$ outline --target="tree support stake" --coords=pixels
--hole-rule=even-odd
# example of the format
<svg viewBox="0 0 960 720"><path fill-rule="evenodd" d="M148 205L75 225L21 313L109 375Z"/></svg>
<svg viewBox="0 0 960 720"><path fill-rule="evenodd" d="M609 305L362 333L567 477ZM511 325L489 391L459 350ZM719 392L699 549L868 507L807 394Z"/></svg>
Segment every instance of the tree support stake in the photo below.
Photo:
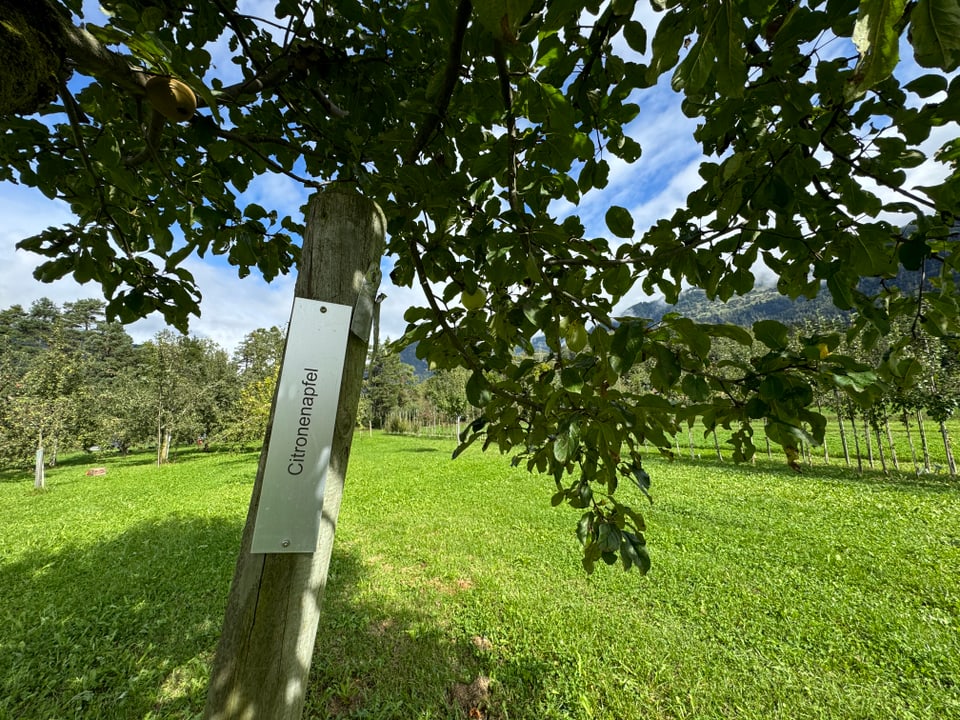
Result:
<svg viewBox="0 0 960 720"><path fill-rule="evenodd" d="M355 320L348 340L324 495L318 546L316 553L259 554L250 552L254 526L259 505L268 447L263 448L241 543L241 549L227 603L223 628L213 663L204 714L205 720L297 720L302 712L353 433L368 344L369 316ZM363 308L365 297L374 297L379 283L379 261L384 249L386 221L378 205L359 195L335 190L314 195L309 205L300 268L295 293L297 297ZM266 434L269 440L277 405L276 394Z"/></svg>

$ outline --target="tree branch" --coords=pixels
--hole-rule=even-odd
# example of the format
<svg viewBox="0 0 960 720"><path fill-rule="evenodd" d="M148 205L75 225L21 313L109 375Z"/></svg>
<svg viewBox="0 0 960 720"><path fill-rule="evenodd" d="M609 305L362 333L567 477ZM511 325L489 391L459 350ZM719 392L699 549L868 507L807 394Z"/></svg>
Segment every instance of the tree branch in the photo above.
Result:
<svg viewBox="0 0 960 720"><path fill-rule="evenodd" d="M416 160L433 137L445 117L453 93L461 75L461 61L463 44L472 9L472 0L461 0L458 6L455 21L454 30L449 49L448 59L441 88L436 100L433 111L427 118L414 139L406 159L408 163Z"/></svg>
<svg viewBox="0 0 960 720"><path fill-rule="evenodd" d="M881 185L935 211L939 210L936 204L888 181L879 174L870 172L864 168L853 159L848 157L832 147L824 135L821 139L822 146L827 149L835 159L839 160L860 174L870 178Z"/></svg>
<svg viewBox="0 0 960 720"><path fill-rule="evenodd" d="M92 183L96 190L100 205L100 211L109 221L119 239L119 243L128 257L133 257L125 235L119 225L110 212L100 179L94 169L83 140L81 126L83 120L80 109L68 88L65 81L61 81L60 93L63 97L64 105L82 162L90 177Z"/></svg>
<svg viewBox="0 0 960 720"><path fill-rule="evenodd" d="M517 144L516 119L513 109L513 93L503 46L501 40L494 40L494 59L498 70L500 89L506 112L506 124L509 154L507 172L508 181L507 185L510 207L518 216L522 215L522 207L517 189Z"/></svg>
<svg viewBox="0 0 960 720"><path fill-rule="evenodd" d="M135 96L146 96L145 86L152 74L132 63L133 58L116 52L106 47L86 29L74 25L60 13L51 11L50 19L58 24L60 39L66 56L77 68L99 80L108 82ZM225 87L218 91L219 98L225 102L243 103L256 97L265 90L277 88L289 78L292 70L281 63L259 73L256 77ZM329 114L335 117L344 117L348 114L320 92L319 100ZM202 97L198 97L198 107L208 106Z"/></svg>
<svg viewBox="0 0 960 720"><path fill-rule="evenodd" d="M626 21L628 16L616 14L612 4L606 7L594 26L587 42L590 52L587 56L584 65L573 84L576 85L588 77L595 62L603 55L602 48L604 43L619 30Z"/></svg>
<svg viewBox="0 0 960 720"><path fill-rule="evenodd" d="M306 186L320 189L330 184L299 176L291 171L286 170L278 163L257 148L252 140L241 134L230 131L217 127L217 134L225 139L238 143L249 149L253 153L259 157L267 166L275 172L285 175L298 182Z"/></svg>
<svg viewBox="0 0 960 720"><path fill-rule="evenodd" d="M143 164L148 158L156 156L156 149L159 145L166 119L162 114L155 109L151 109L150 115L145 136L145 146L141 151L134 155L125 159L124 162L128 167L137 167Z"/></svg>

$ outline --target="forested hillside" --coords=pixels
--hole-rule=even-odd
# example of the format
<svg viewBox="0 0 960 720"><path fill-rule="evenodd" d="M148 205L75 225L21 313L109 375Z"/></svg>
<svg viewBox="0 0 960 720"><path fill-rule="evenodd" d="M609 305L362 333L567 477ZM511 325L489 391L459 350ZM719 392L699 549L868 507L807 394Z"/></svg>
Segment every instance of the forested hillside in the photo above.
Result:
<svg viewBox="0 0 960 720"><path fill-rule="evenodd" d="M826 287L822 287L820 293L812 299L801 296L794 300L780 293L775 286L758 286L744 295L735 295L727 300L709 299L703 289L691 289L680 293L676 305L668 305L661 300L641 302L630 307L624 314L659 321L666 313L675 312L696 322L711 323L727 322L747 327L759 320L773 319L791 325L841 319L849 316L835 305ZM936 277L942 268L936 259L928 259L921 269L911 270L902 267L896 276L883 280L873 277L860 279L859 291L868 297L882 296L884 291L893 291L914 297L920 287L930 288L929 278ZM954 235L960 240L960 230Z"/></svg>
<svg viewBox="0 0 960 720"><path fill-rule="evenodd" d="M711 323L727 322L748 327L758 320L775 319L787 324L793 324L817 318L838 319L843 315L823 293L811 301L801 297L794 301L782 295L773 287L757 287L745 296L735 296L725 302L708 299L705 292L700 289L690 289L680 294L676 305L668 305L661 301L651 301L638 303L630 307L626 314L656 321L669 312L675 312L696 322Z"/></svg>

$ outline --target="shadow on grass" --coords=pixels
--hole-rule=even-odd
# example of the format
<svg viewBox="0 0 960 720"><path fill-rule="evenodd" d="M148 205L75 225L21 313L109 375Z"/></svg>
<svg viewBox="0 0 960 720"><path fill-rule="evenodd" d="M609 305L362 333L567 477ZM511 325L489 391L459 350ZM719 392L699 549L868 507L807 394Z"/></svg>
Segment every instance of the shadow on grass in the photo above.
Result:
<svg viewBox="0 0 960 720"><path fill-rule="evenodd" d="M500 717L493 707L494 700L489 687L489 667L495 660L484 639L471 636L438 619L430 610L442 603L458 603L457 595L472 591L470 581L442 580L418 575L424 568L397 568L388 582L391 594L407 580L416 602L370 600L369 585L363 577L371 572L353 550L335 547L317 640L304 718L435 718Z"/></svg>
<svg viewBox="0 0 960 720"><path fill-rule="evenodd" d="M18 562L0 565L0 718L82 717L123 720L134 717L192 718L202 711L210 665L220 630L241 531L239 524L220 519L172 518L137 525L100 544L35 553ZM363 581L364 565L355 551L335 548L304 717L460 717L454 695L459 682L463 688L478 675L481 652L465 637L454 642L426 612L357 600L357 588Z"/></svg>
<svg viewBox="0 0 960 720"><path fill-rule="evenodd" d="M0 663L0 717L22 718L73 717L119 718L143 717L151 713L164 717L187 717L202 708L209 659L217 640L229 579L239 542L240 526L221 519L173 518L136 525L117 536L98 544L30 554L24 561L0 566L0 615L2 619Z"/></svg>
<svg viewBox="0 0 960 720"><path fill-rule="evenodd" d="M33 479L33 473L32 469L16 468L7 467L7 468L0 469L0 483L18 483Z"/></svg>

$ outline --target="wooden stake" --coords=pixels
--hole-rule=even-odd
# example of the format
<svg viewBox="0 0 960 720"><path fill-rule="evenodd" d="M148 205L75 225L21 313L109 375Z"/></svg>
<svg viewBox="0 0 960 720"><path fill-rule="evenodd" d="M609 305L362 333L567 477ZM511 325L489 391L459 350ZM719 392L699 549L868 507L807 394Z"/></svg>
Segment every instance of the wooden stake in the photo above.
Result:
<svg viewBox="0 0 960 720"><path fill-rule="evenodd" d="M241 550L227 604L223 629L212 668L204 716L208 720L296 720L301 716L344 483L366 357L369 327L362 338L351 333L347 348L325 490L319 543L317 553L277 554L252 554L250 550L268 447L263 450L242 539ZM300 297L355 307L361 294L376 295L380 277L379 264L384 247L386 220L377 204L359 195L335 191L314 196L309 205L299 276L294 293ZM268 439L277 402L275 397L267 432Z"/></svg>

